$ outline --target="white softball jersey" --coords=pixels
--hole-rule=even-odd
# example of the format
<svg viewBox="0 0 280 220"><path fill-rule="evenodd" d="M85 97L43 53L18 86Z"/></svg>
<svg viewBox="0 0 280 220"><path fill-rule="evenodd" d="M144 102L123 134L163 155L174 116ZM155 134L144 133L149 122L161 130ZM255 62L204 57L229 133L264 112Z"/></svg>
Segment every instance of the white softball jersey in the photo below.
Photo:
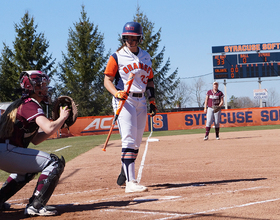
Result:
<svg viewBox="0 0 280 220"><path fill-rule="evenodd" d="M127 82L131 71L132 72L135 73L134 81L131 87L130 92L135 93L143 93L145 92L148 80L149 79L153 78L152 64L150 56L147 52L139 48L139 52L137 56L132 53L126 46L119 51L110 56L105 72L106 75L115 77L115 85L117 90L124 90L124 86Z"/></svg>
<svg viewBox="0 0 280 220"><path fill-rule="evenodd" d="M136 55L131 52L126 46L119 51L110 56L105 72L106 75L115 77L114 83L117 90L124 90L124 86L127 82L131 71L136 75L130 90L130 94L127 99L124 105L118 118L118 123L119 129L122 139L122 148L138 149L140 146L146 123L147 114L147 110L146 99L144 95L148 81L148 80L153 78L152 64L150 56L147 52L139 48L139 53ZM116 113L116 111L118 106L119 100L113 96L112 102L113 108ZM133 93L137 93L141 96L133 96Z"/></svg>

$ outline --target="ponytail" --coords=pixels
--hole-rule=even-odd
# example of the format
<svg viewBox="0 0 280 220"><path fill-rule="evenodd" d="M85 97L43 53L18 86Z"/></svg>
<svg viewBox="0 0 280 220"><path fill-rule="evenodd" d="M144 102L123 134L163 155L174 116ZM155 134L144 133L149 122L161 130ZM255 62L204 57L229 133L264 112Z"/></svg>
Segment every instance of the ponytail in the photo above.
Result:
<svg viewBox="0 0 280 220"><path fill-rule="evenodd" d="M117 50L118 53L124 46L125 48L125 43L123 43L122 46L120 46Z"/></svg>
<svg viewBox="0 0 280 220"><path fill-rule="evenodd" d="M0 118L0 139L6 139L11 137L14 130L14 126L16 121L16 117L18 108L22 103L22 99L20 98L15 101L8 107L4 113Z"/></svg>

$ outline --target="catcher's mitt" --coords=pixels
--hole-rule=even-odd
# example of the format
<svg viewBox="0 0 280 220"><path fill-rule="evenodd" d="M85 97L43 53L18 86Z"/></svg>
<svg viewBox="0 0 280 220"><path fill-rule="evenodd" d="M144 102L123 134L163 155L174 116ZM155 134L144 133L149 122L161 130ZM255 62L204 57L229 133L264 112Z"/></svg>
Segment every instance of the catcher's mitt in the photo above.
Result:
<svg viewBox="0 0 280 220"><path fill-rule="evenodd" d="M213 106L213 110L215 114L216 113L220 111L221 107L219 106Z"/></svg>
<svg viewBox="0 0 280 220"><path fill-rule="evenodd" d="M60 108L61 106L64 107L68 106L68 109L70 109L70 113L68 118L65 121L61 128L68 128L74 124L77 118L78 114L77 106L72 98L68 96L59 96L54 103L52 112L52 116L53 120L57 120L59 118L60 114Z"/></svg>

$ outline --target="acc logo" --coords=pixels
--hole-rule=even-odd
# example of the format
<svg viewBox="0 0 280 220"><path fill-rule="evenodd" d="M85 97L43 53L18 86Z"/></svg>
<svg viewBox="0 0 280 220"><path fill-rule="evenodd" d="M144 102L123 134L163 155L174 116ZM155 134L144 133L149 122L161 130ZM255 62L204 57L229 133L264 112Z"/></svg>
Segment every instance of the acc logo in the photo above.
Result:
<svg viewBox="0 0 280 220"><path fill-rule="evenodd" d="M112 121L113 117L108 117L104 118L96 118L83 130L85 131L90 130L94 130L91 132L98 131L107 129L111 129L110 128L112 124ZM114 127L114 128L118 128L117 122Z"/></svg>

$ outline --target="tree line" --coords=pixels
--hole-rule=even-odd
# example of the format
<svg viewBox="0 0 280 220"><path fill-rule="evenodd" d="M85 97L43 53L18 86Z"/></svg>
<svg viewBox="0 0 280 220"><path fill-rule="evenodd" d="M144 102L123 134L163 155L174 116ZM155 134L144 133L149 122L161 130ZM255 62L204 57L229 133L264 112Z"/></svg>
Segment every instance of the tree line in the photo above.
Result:
<svg viewBox="0 0 280 220"><path fill-rule="evenodd" d="M206 94L206 92L212 88L212 85L207 85L205 81L200 77L195 79L188 83L188 84L182 80L177 87L175 91L175 99L176 101L175 106L178 108L184 108L196 106L203 108ZM228 108L234 109L241 108L245 108L260 107L260 100L248 97L248 96L235 97L233 94L228 100ZM262 99L263 107L268 107L279 106L280 102L279 94L277 92L275 88L269 88L268 91L268 99ZM222 92L222 83L219 88Z"/></svg>
<svg viewBox="0 0 280 220"><path fill-rule="evenodd" d="M50 78L55 80L53 99L61 95L68 95L72 97L78 105L79 116L85 116L106 115L113 114L111 103L112 96L105 88L103 84L105 68L111 52L105 52L104 35L98 30L98 26L89 20L83 4L80 15L82 16L69 29L67 44L67 51L62 53L62 61L57 64L48 50L49 44L43 33L37 33L37 26L33 17L27 11L24 15L19 23L15 25L16 38L13 42L13 48L9 48L4 42L0 58L0 102L11 102L21 97L19 81L20 73L25 70L41 70L48 74ZM161 41L161 28L155 32L154 23L150 21L146 15L138 7L132 20L140 23L143 28L143 41L140 47L148 52L151 56L154 75L156 101L159 112L164 112L165 109L175 105L176 101L176 96L175 91L180 81L178 77L178 68L171 72L170 67L170 57L164 63L164 57L165 47L159 49L159 44ZM119 34L118 39L121 46L121 38Z"/></svg>

